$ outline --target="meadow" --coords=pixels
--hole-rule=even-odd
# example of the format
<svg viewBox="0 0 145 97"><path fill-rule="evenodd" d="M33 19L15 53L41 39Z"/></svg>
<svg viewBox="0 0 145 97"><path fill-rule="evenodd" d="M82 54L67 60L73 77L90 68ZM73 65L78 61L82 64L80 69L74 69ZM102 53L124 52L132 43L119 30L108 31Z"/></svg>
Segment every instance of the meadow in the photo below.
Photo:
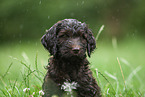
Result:
<svg viewBox="0 0 145 97"><path fill-rule="evenodd" d="M144 39L142 39L135 37L131 37L133 38L128 38L120 41L115 38L111 40L102 40L104 39L99 40L97 44L97 48L92 54L91 58L87 58L90 62L90 67L93 72L93 74L96 79L97 80L102 92L103 97L141 97L145 96L145 83L144 85L145 77L145 70L144 72L145 66L145 50ZM41 92L42 88L41 88L46 71L45 67L48 63L49 53L45 50L41 44L39 39L36 40L26 41L21 40L21 41L10 42L6 43L0 45L0 97L39 97L44 94Z"/></svg>

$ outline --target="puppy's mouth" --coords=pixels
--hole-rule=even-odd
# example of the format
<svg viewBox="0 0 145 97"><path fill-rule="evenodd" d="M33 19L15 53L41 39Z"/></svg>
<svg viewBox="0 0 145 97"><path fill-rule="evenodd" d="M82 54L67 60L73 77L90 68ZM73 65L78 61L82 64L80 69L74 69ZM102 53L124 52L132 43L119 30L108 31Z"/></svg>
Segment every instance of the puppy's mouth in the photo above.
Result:
<svg viewBox="0 0 145 97"><path fill-rule="evenodd" d="M77 52L71 51L70 55L71 54L73 56L79 56L80 54L80 52L75 51Z"/></svg>
<svg viewBox="0 0 145 97"><path fill-rule="evenodd" d="M60 54L61 58L63 58L67 60L74 60L72 59L77 60L81 60L86 58L86 54L84 50L82 49L74 49L70 48L72 49L61 49L60 52L61 56Z"/></svg>
<svg viewBox="0 0 145 97"><path fill-rule="evenodd" d="M67 58L79 60L82 59L84 59L85 58L85 54L84 54L79 51L80 52L76 51L77 52L71 51L72 52L68 55L71 56Z"/></svg>

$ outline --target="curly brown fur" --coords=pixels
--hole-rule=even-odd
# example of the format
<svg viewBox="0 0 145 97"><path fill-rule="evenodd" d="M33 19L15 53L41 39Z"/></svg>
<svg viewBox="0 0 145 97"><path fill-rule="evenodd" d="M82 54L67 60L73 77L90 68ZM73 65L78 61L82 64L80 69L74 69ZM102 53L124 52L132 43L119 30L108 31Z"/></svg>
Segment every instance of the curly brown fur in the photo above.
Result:
<svg viewBox="0 0 145 97"><path fill-rule="evenodd" d="M42 38L41 41L45 48L49 51L51 55L53 55L54 56L49 59L49 64L47 73L44 79L43 88L44 93L45 93L44 97L50 97L53 95L57 95L62 96L65 91L62 89L62 85L66 82L73 83L71 82L76 82L77 84L76 89L73 90L76 92L76 97L99 97L101 96L100 89L92 75L92 73L89 68L88 66L89 62L86 58L86 51L89 57L90 57L92 51L95 49L96 45L95 40L92 33L90 29L88 29L87 25L78 21L75 19L65 19L63 20L58 22L52 26Z"/></svg>

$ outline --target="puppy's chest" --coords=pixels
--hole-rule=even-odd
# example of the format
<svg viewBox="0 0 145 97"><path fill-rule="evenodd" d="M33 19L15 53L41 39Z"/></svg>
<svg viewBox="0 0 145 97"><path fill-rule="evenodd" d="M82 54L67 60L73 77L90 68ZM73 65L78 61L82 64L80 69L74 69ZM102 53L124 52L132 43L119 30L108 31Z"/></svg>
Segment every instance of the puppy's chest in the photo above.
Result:
<svg viewBox="0 0 145 97"><path fill-rule="evenodd" d="M78 79L78 72L75 70L72 71L73 70L67 71L66 71L62 73L59 74L63 74L61 76L64 81L68 81L71 82L79 80Z"/></svg>

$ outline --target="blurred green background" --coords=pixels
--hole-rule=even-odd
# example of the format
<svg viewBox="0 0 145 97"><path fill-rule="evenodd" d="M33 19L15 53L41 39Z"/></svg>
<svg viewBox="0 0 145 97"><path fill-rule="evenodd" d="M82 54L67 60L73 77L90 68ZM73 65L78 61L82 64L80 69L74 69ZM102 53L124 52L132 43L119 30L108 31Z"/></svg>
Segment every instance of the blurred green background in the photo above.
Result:
<svg viewBox="0 0 145 97"><path fill-rule="evenodd" d="M10 64L13 63L9 77L11 79L16 78L21 76L19 74L22 69L19 63L15 61L15 58L26 61L29 64L34 64L36 53L38 54L38 59L39 67L43 68L43 66L47 64L48 53L43 47L40 42L40 37L44 34L46 29L48 29L55 23L60 20L67 18L74 18L80 20L78 21L86 22L95 35L96 36L101 26L106 25L98 40L97 45L98 49L94 53L90 59L91 63L96 65L92 65L92 68L98 68L98 70L105 74L105 71L109 72L114 75L119 76L120 82L121 80L123 84L121 73L119 68L118 63L116 58L119 57L124 73L125 79L127 79L131 73L135 70L140 67L140 69L136 72L139 76L138 78L134 77L131 79L133 79L131 84L134 83L133 85L139 90L144 91L145 86L143 83L145 79L144 71L145 67L145 8L144 3L145 5L145 0L0 0L0 76L2 76L7 69Z"/></svg>
<svg viewBox="0 0 145 97"><path fill-rule="evenodd" d="M11 41L19 40L20 41L24 39L25 40L37 39L41 37L44 33L45 29L49 28L55 23L59 20L61 20L67 18L74 18L87 23L92 30L93 30L95 34L93 35L96 35L99 27L103 24L106 26L105 30L102 36L102 37L106 38L114 36L116 36L119 38L137 36L142 36L142 38L145 34L145 28L144 30L145 22L145 9L144 5L145 1L143 0L108 0L110 1L102 0L34 0L10 0L1 0L0 3L0 42L3 43Z"/></svg>

